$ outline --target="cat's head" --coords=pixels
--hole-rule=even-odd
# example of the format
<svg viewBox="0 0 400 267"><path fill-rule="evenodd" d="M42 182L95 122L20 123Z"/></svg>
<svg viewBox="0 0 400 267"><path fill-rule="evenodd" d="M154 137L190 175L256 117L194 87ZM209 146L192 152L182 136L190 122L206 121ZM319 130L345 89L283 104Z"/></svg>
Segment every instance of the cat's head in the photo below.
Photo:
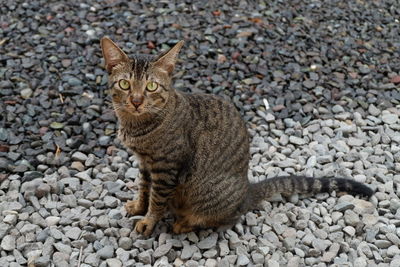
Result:
<svg viewBox="0 0 400 267"><path fill-rule="evenodd" d="M109 82L111 89L114 108L120 117L133 116L139 118L162 113L164 108L171 96L174 92L171 86L171 80L176 61L177 56L184 42L180 41L168 51L156 57L145 55L138 55L129 57L110 39L105 37L101 39L101 46L105 62L105 66L109 74Z"/></svg>

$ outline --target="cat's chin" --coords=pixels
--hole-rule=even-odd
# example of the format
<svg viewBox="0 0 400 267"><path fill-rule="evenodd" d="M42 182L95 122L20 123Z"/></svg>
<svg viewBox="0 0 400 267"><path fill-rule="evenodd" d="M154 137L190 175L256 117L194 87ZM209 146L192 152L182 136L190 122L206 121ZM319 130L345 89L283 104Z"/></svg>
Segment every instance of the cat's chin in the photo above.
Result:
<svg viewBox="0 0 400 267"><path fill-rule="evenodd" d="M119 117L121 119L126 118L124 119L133 118L139 118L145 114L141 111L129 110L125 109L118 112L116 112L117 117Z"/></svg>

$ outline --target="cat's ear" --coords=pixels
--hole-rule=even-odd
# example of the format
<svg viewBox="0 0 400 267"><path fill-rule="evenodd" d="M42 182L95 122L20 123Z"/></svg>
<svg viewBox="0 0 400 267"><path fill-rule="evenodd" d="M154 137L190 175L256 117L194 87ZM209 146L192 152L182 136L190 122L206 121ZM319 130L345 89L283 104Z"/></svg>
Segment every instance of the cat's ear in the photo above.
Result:
<svg viewBox="0 0 400 267"><path fill-rule="evenodd" d="M103 56L105 60L105 67L108 72L111 73L113 67L123 62L125 62L129 60L127 55L110 39L107 37L103 37L101 40L101 45Z"/></svg>
<svg viewBox="0 0 400 267"><path fill-rule="evenodd" d="M182 47L185 41L181 40L173 47L167 52L159 56L159 57L154 64L154 66L160 68L165 71L170 75L173 72L177 58L177 56Z"/></svg>

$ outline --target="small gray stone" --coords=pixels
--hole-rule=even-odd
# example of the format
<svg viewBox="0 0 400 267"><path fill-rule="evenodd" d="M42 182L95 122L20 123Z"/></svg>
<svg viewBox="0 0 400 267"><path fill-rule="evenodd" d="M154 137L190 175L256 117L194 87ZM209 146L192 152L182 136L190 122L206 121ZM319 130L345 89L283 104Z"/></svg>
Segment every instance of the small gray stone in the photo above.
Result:
<svg viewBox="0 0 400 267"><path fill-rule="evenodd" d="M85 162L88 158L87 155L81 152L77 151L78 152L73 153L71 157L72 160L75 161Z"/></svg>
<svg viewBox="0 0 400 267"><path fill-rule="evenodd" d="M355 211L350 210L346 210L344 214L344 219L346 223L347 224L352 226L356 226L360 221L359 215L354 212Z"/></svg>
<svg viewBox="0 0 400 267"><path fill-rule="evenodd" d="M343 228L344 229L342 230L350 236L354 236L356 232L355 228L351 226L347 226Z"/></svg>
<svg viewBox="0 0 400 267"><path fill-rule="evenodd" d="M255 214L251 212L248 212L246 215L246 224L249 226L253 226L257 225L257 219Z"/></svg>
<svg viewBox="0 0 400 267"><path fill-rule="evenodd" d="M26 89L22 89L20 93L21 97L24 99L28 99L32 96L33 92L33 90L29 88L24 88Z"/></svg>
<svg viewBox="0 0 400 267"><path fill-rule="evenodd" d="M136 179L134 178L138 177L139 173L139 170L136 168L129 168L126 172L125 174L125 178L128 179Z"/></svg>
<svg viewBox="0 0 400 267"><path fill-rule="evenodd" d="M377 108L376 107L376 106L372 104L370 104L368 108L368 111L371 115L376 117L377 116L382 112Z"/></svg>
<svg viewBox="0 0 400 267"><path fill-rule="evenodd" d="M111 137L109 136L101 136L98 140L98 141L101 146L105 146L109 144Z"/></svg>
<svg viewBox="0 0 400 267"><path fill-rule="evenodd" d="M331 145L336 151L345 153L349 153L350 151L350 149L348 145L342 140L338 140L334 143L331 143Z"/></svg>
<svg viewBox="0 0 400 267"><path fill-rule="evenodd" d="M218 244L221 258L223 256L224 256L228 255L230 251L228 246L228 242L225 240L218 242Z"/></svg>
<svg viewBox="0 0 400 267"><path fill-rule="evenodd" d="M151 251L145 251L138 254L138 258L140 261L141 262L145 264L151 264L152 260L152 258L150 252Z"/></svg>
<svg viewBox="0 0 400 267"><path fill-rule="evenodd" d="M50 227L50 234L53 238L58 240L62 239L63 235L56 227Z"/></svg>
<svg viewBox="0 0 400 267"><path fill-rule="evenodd" d="M41 184L36 188L35 193L36 197L40 199L41 198L45 196L50 193L51 188L50 187L48 184L43 183Z"/></svg>
<svg viewBox="0 0 400 267"><path fill-rule="evenodd" d="M49 255L45 255L45 256L40 257L36 259L35 258L34 265L36 267L36 266L39 267L46 267L50 265L50 257Z"/></svg>
<svg viewBox="0 0 400 267"><path fill-rule="evenodd" d="M326 250L329 245L329 243L324 240L317 238L312 241L312 243L313 247L319 251L323 252L324 251Z"/></svg>
<svg viewBox="0 0 400 267"><path fill-rule="evenodd" d="M65 78L69 85L73 86L71 87L80 86L82 83L82 81L77 78L76 78L72 76L68 76Z"/></svg>
<svg viewBox="0 0 400 267"><path fill-rule="evenodd" d="M118 205L118 199L114 197L110 196L105 196L104 199L105 206L111 208L116 208Z"/></svg>
<svg viewBox="0 0 400 267"><path fill-rule="evenodd" d="M197 245L198 248L203 249L209 249L215 247L217 242L218 236L218 234L216 233L212 233L210 236L200 241Z"/></svg>
<svg viewBox="0 0 400 267"><path fill-rule="evenodd" d="M50 226L48 227L55 225L57 225L60 221L61 218L56 216L49 216L45 218L45 219L47 226Z"/></svg>
<svg viewBox="0 0 400 267"><path fill-rule="evenodd" d="M353 266L362 267L366 267L367 265L366 259L362 257L359 257L355 259L354 262Z"/></svg>
<svg viewBox="0 0 400 267"><path fill-rule="evenodd" d="M162 245L158 247L157 247L153 254L153 255L155 258L159 258L165 255L169 252L172 247L172 244L171 243L167 243Z"/></svg>
<svg viewBox="0 0 400 267"><path fill-rule="evenodd" d="M99 266L99 264L100 260L98 255L93 253L89 254L85 257L84 262L84 263L88 264L92 266Z"/></svg>
<svg viewBox="0 0 400 267"><path fill-rule="evenodd" d="M289 250L291 250L295 247L296 239L293 237L286 237L283 241L283 245Z"/></svg>
<svg viewBox="0 0 400 267"><path fill-rule="evenodd" d="M77 204L78 202L78 205L89 209L91 207L94 205L92 201L85 199L78 199Z"/></svg>
<svg viewBox="0 0 400 267"><path fill-rule="evenodd" d="M354 212L358 213L359 214L374 214L374 213L376 210L374 204L369 201L367 201L363 199L355 199L351 202L354 204ZM352 208L351 206L350 208Z"/></svg>
<svg viewBox="0 0 400 267"><path fill-rule="evenodd" d="M288 262L287 267L298 267L300 264L300 257L296 256L293 256L295 257L290 258Z"/></svg>
<svg viewBox="0 0 400 267"><path fill-rule="evenodd" d="M150 239L140 240L136 240L134 243L134 247L146 249L146 250L152 248L154 240L154 238L148 238Z"/></svg>
<svg viewBox="0 0 400 267"><path fill-rule="evenodd" d="M194 242L192 243L196 243L200 240L199 239L196 233L194 232L189 232L187 235L189 241Z"/></svg>
<svg viewBox="0 0 400 267"><path fill-rule="evenodd" d="M119 247L120 247L125 250L130 250L132 246L133 242L131 238L127 237L121 237L119 240Z"/></svg>
<svg viewBox="0 0 400 267"><path fill-rule="evenodd" d="M335 205L334 210L340 211L340 212L350 209L352 209L356 206L352 203L347 201L343 201L339 202L339 203Z"/></svg>
<svg viewBox="0 0 400 267"><path fill-rule="evenodd" d="M189 260L185 262L185 266L188 267L198 267L199 265L199 263L197 261L193 260Z"/></svg>
<svg viewBox="0 0 400 267"><path fill-rule="evenodd" d="M3 220L3 222L11 225L15 225L17 221L17 215L13 214L7 214Z"/></svg>
<svg viewBox="0 0 400 267"><path fill-rule="evenodd" d="M0 139L1 141L5 141L7 140L9 135L7 129L6 129L2 127L0 127Z"/></svg>
<svg viewBox="0 0 400 267"><path fill-rule="evenodd" d="M6 251L10 251L14 250L16 245L15 240L15 236L7 235L2 239L0 247L4 250Z"/></svg>
<svg viewBox="0 0 400 267"><path fill-rule="evenodd" d="M107 215L103 215L99 217L96 221L97 226L103 228L107 228L111 225L109 223L109 219Z"/></svg>
<svg viewBox="0 0 400 267"><path fill-rule="evenodd" d="M258 253L254 253L251 255L252 261L253 259L254 264L264 264L264 256L262 254Z"/></svg>
<svg viewBox="0 0 400 267"><path fill-rule="evenodd" d="M271 259L267 261L267 266L270 267L278 267L281 265L276 261Z"/></svg>
<svg viewBox="0 0 400 267"><path fill-rule="evenodd" d="M334 105L332 108L332 112L335 113L340 113L344 112L344 110L342 106L338 105Z"/></svg>
<svg viewBox="0 0 400 267"><path fill-rule="evenodd" d="M217 254L217 250L215 249L212 249L208 250L204 252L203 252L202 256L203 254L203 257L208 258L214 258Z"/></svg>
<svg viewBox="0 0 400 267"><path fill-rule="evenodd" d="M69 195L61 195L60 198L62 202L66 204L70 207L73 208L77 207L77 201L75 195L71 194Z"/></svg>
<svg viewBox="0 0 400 267"><path fill-rule="evenodd" d="M86 199L92 201L96 200L100 197L99 193L95 192L97 191L93 191L91 192L86 195Z"/></svg>
<svg viewBox="0 0 400 267"><path fill-rule="evenodd" d="M30 232L34 232L38 227L38 226L33 224L27 223L29 224L25 224L20 230L20 233L24 235Z"/></svg>
<svg viewBox="0 0 400 267"><path fill-rule="evenodd" d="M306 142L304 139L294 136L290 136L289 139L289 141L293 144L299 145L303 145L307 143Z"/></svg>
<svg viewBox="0 0 400 267"><path fill-rule="evenodd" d="M23 207L21 203L14 201L10 202L6 202L7 208L6 208L7 210L16 211L20 211Z"/></svg>
<svg viewBox="0 0 400 267"><path fill-rule="evenodd" d="M62 243L58 242L53 244L54 246L59 252L70 255L72 252L72 251L71 247Z"/></svg>
<svg viewBox="0 0 400 267"><path fill-rule="evenodd" d="M193 253L197 251L197 250L196 246L187 244L184 244L181 254L181 259L184 260L190 259L192 257Z"/></svg>
<svg viewBox="0 0 400 267"><path fill-rule="evenodd" d="M237 262L235 263L239 266L244 266L250 263L250 261L248 257L244 255L238 255Z"/></svg>
<svg viewBox="0 0 400 267"><path fill-rule="evenodd" d="M397 255L400 255L400 249L397 247L399 246L393 245L389 247L387 251L387 255L391 257L393 257Z"/></svg>
<svg viewBox="0 0 400 267"><path fill-rule="evenodd" d="M393 244L390 241L386 240L377 240L373 243L379 248L384 249L388 248Z"/></svg>
<svg viewBox="0 0 400 267"><path fill-rule="evenodd" d="M106 190L113 194L119 192L121 188L122 186L123 188L123 184L117 182L109 181L105 181L107 182L103 182L105 183L103 184Z"/></svg>
<svg viewBox="0 0 400 267"><path fill-rule="evenodd" d="M76 227L73 227L71 228L67 231L65 233L66 236L71 239L76 240L80 237L81 233L82 232L80 228Z"/></svg>
<svg viewBox="0 0 400 267"><path fill-rule="evenodd" d="M88 170L81 172L76 173L74 176L84 181L88 181L89 182L91 181L91 177L92 169L88 169ZM93 191L91 192L96 192L94 191Z"/></svg>
<svg viewBox="0 0 400 267"><path fill-rule="evenodd" d="M392 124L397 123L398 119L399 119L397 114L388 113L384 111L382 117L382 121L387 124Z"/></svg>
<svg viewBox="0 0 400 267"><path fill-rule="evenodd" d="M164 256L160 258L153 264L154 267L158 267L171 266L169 263L168 257L166 256Z"/></svg>
<svg viewBox="0 0 400 267"><path fill-rule="evenodd" d="M112 258L114 254L114 250L113 246L109 245L107 245L105 246L99 250L97 251L97 255L102 259L107 259Z"/></svg>
<svg viewBox="0 0 400 267"><path fill-rule="evenodd" d="M118 259L114 258L110 259L106 259L107 266L112 267L120 267L122 266L122 262Z"/></svg>

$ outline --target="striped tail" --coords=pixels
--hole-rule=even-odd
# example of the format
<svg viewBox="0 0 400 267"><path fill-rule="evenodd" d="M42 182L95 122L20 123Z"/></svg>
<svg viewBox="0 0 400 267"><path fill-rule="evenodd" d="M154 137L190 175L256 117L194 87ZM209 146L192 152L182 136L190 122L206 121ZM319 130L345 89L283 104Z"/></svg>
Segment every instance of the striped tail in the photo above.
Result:
<svg viewBox="0 0 400 267"><path fill-rule="evenodd" d="M291 195L296 193L305 194L313 194L336 191L342 192L346 192L353 195L359 195L369 197L375 192L366 185L353 180L341 178L316 178L301 176L282 176L268 179L255 184L251 184L249 192L249 196L254 204L258 203L262 200L269 198L278 193L285 195Z"/></svg>

